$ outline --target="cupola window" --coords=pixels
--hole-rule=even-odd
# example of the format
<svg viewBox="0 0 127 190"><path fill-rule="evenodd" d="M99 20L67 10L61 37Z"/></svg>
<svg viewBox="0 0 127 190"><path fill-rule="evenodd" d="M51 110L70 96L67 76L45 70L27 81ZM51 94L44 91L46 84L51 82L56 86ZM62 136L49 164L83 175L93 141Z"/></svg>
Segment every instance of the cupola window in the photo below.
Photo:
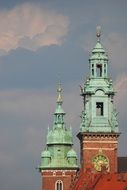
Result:
<svg viewBox="0 0 127 190"><path fill-rule="evenodd" d="M97 77L102 77L102 65L101 64L97 64L96 69L96 73Z"/></svg>
<svg viewBox="0 0 127 190"><path fill-rule="evenodd" d="M96 102L96 115L99 116L103 116L104 112L104 109L103 102Z"/></svg>
<svg viewBox="0 0 127 190"><path fill-rule="evenodd" d="M94 76L94 64L92 64L92 76Z"/></svg>
<svg viewBox="0 0 127 190"><path fill-rule="evenodd" d="M104 64L104 73L106 76L106 64Z"/></svg>
<svg viewBox="0 0 127 190"><path fill-rule="evenodd" d="M63 182L61 180L57 180L55 186L55 190L63 190Z"/></svg>

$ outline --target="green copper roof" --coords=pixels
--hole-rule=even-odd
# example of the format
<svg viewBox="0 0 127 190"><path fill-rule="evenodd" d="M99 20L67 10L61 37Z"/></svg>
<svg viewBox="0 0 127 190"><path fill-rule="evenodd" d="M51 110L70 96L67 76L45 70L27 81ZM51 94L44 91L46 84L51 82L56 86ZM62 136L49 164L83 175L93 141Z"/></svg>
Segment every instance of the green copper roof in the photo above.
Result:
<svg viewBox="0 0 127 190"><path fill-rule="evenodd" d="M92 51L89 61L94 60L103 60L108 61L108 57L100 41L100 40L101 39L97 40L97 42L95 46ZM93 62L92 63L93 65Z"/></svg>
<svg viewBox="0 0 127 190"><path fill-rule="evenodd" d="M56 110L54 114L55 118L54 116L54 123L55 125L59 125L59 126L64 124L64 117L65 113L63 109L62 108L63 101L61 93L62 91L61 85L59 83L59 86L57 90L58 93L57 104Z"/></svg>
<svg viewBox="0 0 127 190"><path fill-rule="evenodd" d="M100 42L101 41L97 41L97 42L94 48L93 47L92 53L105 53L105 51L102 46Z"/></svg>
<svg viewBox="0 0 127 190"><path fill-rule="evenodd" d="M62 105L63 101L61 93L62 91L61 85L59 83L59 86L57 90L58 94L57 103L57 107L55 113L55 115L60 115L58 114L65 115L65 113L63 109L62 110Z"/></svg>
<svg viewBox="0 0 127 190"><path fill-rule="evenodd" d="M67 129L66 124L64 120L65 113L62 107L63 101L62 94L62 89L60 83L59 86L57 90L58 95L56 103L56 109L54 113L54 122L52 128L48 130L47 139L47 149L41 153L41 163L40 170L43 169L51 168L52 169L58 168L59 169L71 169L69 168L74 169L78 168L77 163L77 156L75 151L73 150L72 149L73 141L72 137L72 133L71 129Z"/></svg>
<svg viewBox="0 0 127 190"><path fill-rule="evenodd" d="M84 98L84 102L85 102L84 106L84 110L82 111L81 118L82 119L80 127L80 131L83 132L118 132L118 124L117 117L118 113L117 113L113 102L113 98L115 94L114 90L113 89L113 84L111 79L109 79L108 74L108 57L101 43L100 37L101 35L100 28L100 26L98 31L97 29L97 40L96 44L91 53L89 61L89 77L86 81L83 87L81 87L81 94Z"/></svg>
<svg viewBox="0 0 127 190"><path fill-rule="evenodd" d="M48 132L47 139L47 144L68 144L72 145L73 144L72 139L72 135L71 130L67 130L66 127L65 123L64 118L65 113L62 108L63 101L61 93L62 91L61 85L60 84L58 89L57 90L58 94L57 103L56 101L57 105L57 106L56 110L54 114L54 124L52 129Z"/></svg>
<svg viewBox="0 0 127 190"><path fill-rule="evenodd" d="M62 108L61 105L58 104L55 112L55 115L60 114L66 115L65 114L65 113Z"/></svg>
<svg viewBox="0 0 127 190"><path fill-rule="evenodd" d="M92 49L92 53L90 57L90 60L98 59L101 60L108 60L108 57L100 42L98 41L95 46L93 50Z"/></svg>
<svg viewBox="0 0 127 190"><path fill-rule="evenodd" d="M76 153L72 148L67 154L68 159L69 157L73 157L77 158L77 154Z"/></svg>
<svg viewBox="0 0 127 190"><path fill-rule="evenodd" d="M97 42L91 53L91 55L89 59L90 63L93 64L99 62L97 61L101 61L101 63L105 63L105 61L108 61L108 57L100 41L101 32L99 27L99 30L97 29L98 30L96 35L97 37Z"/></svg>
<svg viewBox="0 0 127 190"><path fill-rule="evenodd" d="M54 128L50 130L47 136L47 144L68 144L72 145L73 144L72 135L71 131L68 130L63 126L57 124L57 126L53 127Z"/></svg>
<svg viewBox="0 0 127 190"><path fill-rule="evenodd" d="M43 152L42 150L41 157L44 158L50 158L51 156L51 155L50 151L46 150L44 150Z"/></svg>

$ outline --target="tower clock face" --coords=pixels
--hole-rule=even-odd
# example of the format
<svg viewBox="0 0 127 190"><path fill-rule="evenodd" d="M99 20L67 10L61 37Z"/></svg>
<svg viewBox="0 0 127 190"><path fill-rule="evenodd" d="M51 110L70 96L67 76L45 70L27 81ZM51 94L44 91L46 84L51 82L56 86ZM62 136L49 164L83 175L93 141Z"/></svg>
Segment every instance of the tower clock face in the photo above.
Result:
<svg viewBox="0 0 127 190"><path fill-rule="evenodd" d="M109 163L107 158L103 155L98 155L94 157L92 161L93 161L94 167L96 170L97 171L101 171L102 169L102 167L104 167L108 169L109 167Z"/></svg>

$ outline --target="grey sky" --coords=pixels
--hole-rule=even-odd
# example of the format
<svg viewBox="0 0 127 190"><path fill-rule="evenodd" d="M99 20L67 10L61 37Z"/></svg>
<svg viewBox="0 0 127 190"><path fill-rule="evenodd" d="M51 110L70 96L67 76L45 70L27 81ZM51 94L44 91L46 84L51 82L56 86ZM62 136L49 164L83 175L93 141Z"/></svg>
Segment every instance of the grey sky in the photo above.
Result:
<svg viewBox="0 0 127 190"><path fill-rule="evenodd" d="M96 27L98 24L102 26L102 43L109 55L109 67L110 75L113 79L115 88L117 92L115 100L119 116L119 127L123 134L121 134L119 155L127 155L124 146L127 142L127 130L126 126L127 104L127 21L126 0L113 0L107 1L97 0L93 1L83 0L35 0L24 1L22 0L5 0L0 2L0 21L1 25L0 30L0 99L0 184L1 190L27 190L31 190L40 189L41 185L40 175L35 168L40 163L40 152L44 149L46 141L45 137L47 133L48 124L51 127L53 120L53 113L55 109L56 93L56 87L60 77L64 90L64 109L67 113L66 118L67 125L72 127L74 136L77 134L79 129L80 119L80 114L83 108L82 98L80 96L79 84L83 84L85 79L88 75L88 62L89 54L96 42ZM75 148L79 153L79 146L78 141L75 137Z"/></svg>

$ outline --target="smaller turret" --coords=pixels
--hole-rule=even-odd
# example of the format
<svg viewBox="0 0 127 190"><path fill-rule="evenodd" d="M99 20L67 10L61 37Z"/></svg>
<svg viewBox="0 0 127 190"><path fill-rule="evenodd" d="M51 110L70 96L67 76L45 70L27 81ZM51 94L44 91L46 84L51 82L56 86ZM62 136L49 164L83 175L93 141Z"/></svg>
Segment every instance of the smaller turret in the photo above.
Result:
<svg viewBox="0 0 127 190"><path fill-rule="evenodd" d="M67 157L68 161L71 165L73 165L77 166L77 156L76 152L72 149L67 153Z"/></svg>
<svg viewBox="0 0 127 190"><path fill-rule="evenodd" d="M48 150L44 150L43 152L42 150L41 157L41 166L44 167L48 167L50 163L51 157L51 155L49 151Z"/></svg>

